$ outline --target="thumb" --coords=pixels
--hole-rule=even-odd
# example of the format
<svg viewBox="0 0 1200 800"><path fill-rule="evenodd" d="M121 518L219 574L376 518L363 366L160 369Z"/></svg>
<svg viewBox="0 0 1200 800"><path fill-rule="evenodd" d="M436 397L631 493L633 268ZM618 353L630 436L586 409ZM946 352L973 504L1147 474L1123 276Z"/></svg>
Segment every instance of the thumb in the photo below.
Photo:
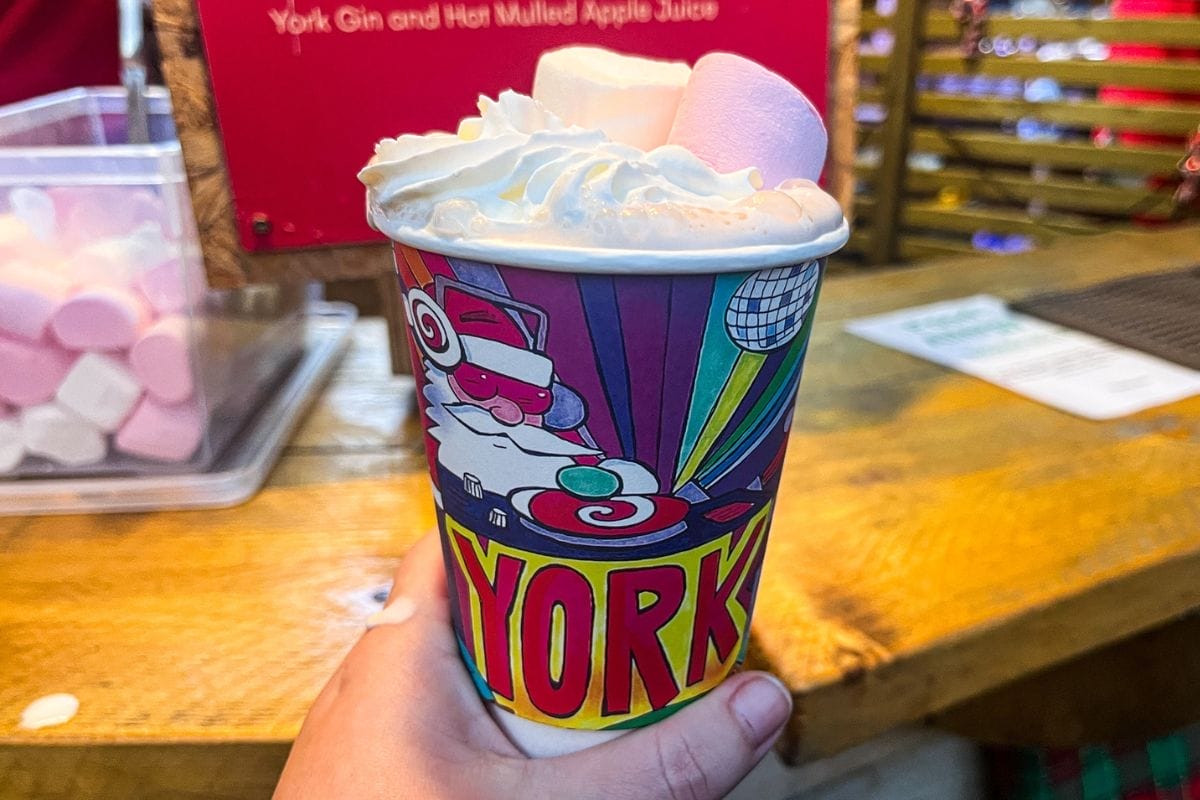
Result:
<svg viewBox="0 0 1200 800"><path fill-rule="evenodd" d="M791 715L792 696L780 681L766 672L746 672L730 677L710 693L662 721L602 745L553 760L555 766L588 796L616 800L679 800L716 800L725 796L765 755Z"/></svg>

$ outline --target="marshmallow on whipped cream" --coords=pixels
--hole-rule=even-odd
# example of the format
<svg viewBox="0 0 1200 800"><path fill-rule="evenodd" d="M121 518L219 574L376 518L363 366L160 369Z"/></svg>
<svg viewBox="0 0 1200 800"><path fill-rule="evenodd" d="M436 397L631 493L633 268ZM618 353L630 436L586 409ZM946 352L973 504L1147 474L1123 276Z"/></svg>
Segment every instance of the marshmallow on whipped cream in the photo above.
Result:
<svg viewBox="0 0 1200 800"><path fill-rule="evenodd" d="M600 129L612 140L647 150L666 144L692 70L685 62L663 61L624 55L599 47L572 46L546 52L540 57L536 68L532 97L567 124Z"/></svg>
<svg viewBox="0 0 1200 800"><path fill-rule="evenodd" d="M495 99L479 98L479 116L462 120L456 133L411 134L381 141L359 177L368 188L368 210L372 225L395 240L460 256L511 256L533 267L570 257L581 267L622 258L665 259L685 270L690 262L723 250L730 269L740 264L787 263L841 246L848 232L838 204L809 178L787 175L768 187L757 164L720 172L686 147L668 143L646 150L634 145L631 120L643 120L647 141L680 134L676 109L693 107L704 99L687 100L691 74L686 65L604 53L596 48L567 48L546 54L538 70L541 93L574 118L565 120L534 98L506 90ZM800 146L781 135L771 107L757 110L771 136L767 139L728 142L730 148L766 153L764 147ZM817 144L808 143L809 160L824 158L824 138ZM597 65L630 72L603 81ZM769 158L769 167L778 173L780 164L796 164L796 158ZM809 175L820 174L820 163L795 167ZM668 107L674 132L664 122L662 104L670 99ZM659 105L647 110L646 96L658 97ZM799 98L794 108L812 108L792 86ZM599 125L622 132L617 142ZM694 133L679 140L713 140ZM784 80L755 64L754 68L779 81ZM577 98L571 101L573 69ZM800 132L812 139L811 123ZM724 166L737 158L721 157Z"/></svg>

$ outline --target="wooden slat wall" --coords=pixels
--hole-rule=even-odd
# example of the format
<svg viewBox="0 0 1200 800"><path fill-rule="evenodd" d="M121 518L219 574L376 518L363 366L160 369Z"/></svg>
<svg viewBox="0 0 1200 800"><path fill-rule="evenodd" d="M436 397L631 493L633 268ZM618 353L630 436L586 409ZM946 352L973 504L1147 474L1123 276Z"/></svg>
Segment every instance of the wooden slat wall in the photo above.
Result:
<svg viewBox="0 0 1200 800"><path fill-rule="evenodd" d="M1137 19L1051 18L1047 19L1019 18L997 14L990 17L988 24L988 34L1013 36L1032 35L1047 40L1073 40L1090 37L1103 41L1133 41L1141 43L1180 47L1193 47L1200 38L1200 19L1184 17ZM927 34L930 39L953 40L958 36L957 23L945 11L933 11L927 17ZM860 28L865 34L880 28L890 28L893 20L865 10L860 19Z"/></svg>
<svg viewBox="0 0 1200 800"><path fill-rule="evenodd" d="M831 8L830 57L830 90L826 120L829 133L829 153L825 174L828 189L837 199L842 208L850 208L853 201L856 145L857 140L855 126L856 91L859 84L858 52L857 43L860 30L861 0L833 0Z"/></svg>
<svg viewBox="0 0 1200 800"><path fill-rule="evenodd" d="M1097 100L1096 89L1116 85L1178 94L1200 92L1200 61L1069 60L1040 61L1033 55L963 57L957 48L958 26L938 0L901 0L895 16L883 17L866 8L858 21L864 38L880 28L892 31L896 42L891 55L860 55L859 104L879 104L888 112L882 124L859 124L858 139L861 155L856 171L855 235L847 249L871 263L968 252L972 233L1024 234L1040 245L1063 236L1085 234L1142 221L1161 221L1196 215L1196 209L1178 209L1173 202L1176 171L1186 137L1200 125L1200 99L1182 98L1166 103L1115 105ZM1128 42L1200 50L1200 17L1034 19L991 13L986 27L987 36L1032 36L1044 43L1091 37L1106 43ZM1018 99L984 98L916 88L919 75L1030 79L1050 76L1070 93L1063 101L1039 103ZM1178 142L1095 145L1090 134L1099 128L1169 137ZM1060 127L1061 139L1021 140L1013 131L1020 118Z"/></svg>
<svg viewBox="0 0 1200 800"><path fill-rule="evenodd" d="M877 184L882 190L877 193L879 207L872 222L872 236L866 256L874 263L883 263L892 260L897 250L899 239L897 226L890 223L899 215L902 197L900 189L903 183L908 146L907 139L916 97L915 74L924 44L923 31L925 0L903 0L898 7L895 23L896 30L905 31L906 35L896 37L892 69L884 73L881 80L886 89L889 112L879 132L883 140L883 153L879 169L880 179Z"/></svg>
<svg viewBox="0 0 1200 800"><path fill-rule="evenodd" d="M998 122L1027 117L1043 122L1079 127L1104 126L1133 129L1145 132L1184 136L1196 128L1198 110L1185 103L1169 107L1119 106L1086 100L1063 103L1038 103L1017 99L991 99L981 104L977 98L926 92L919 94L915 110L920 115ZM860 90L859 100L863 102L883 102L884 93L881 89L871 87Z"/></svg>
<svg viewBox="0 0 1200 800"><path fill-rule="evenodd" d="M1011 76L1030 79L1045 76L1052 77L1065 84L1087 87L1118 84L1173 91L1194 91L1200 84L1200 63L1093 61L1041 61L1032 56L982 57L974 61L967 61L955 50L945 52L925 53L920 61L920 71L927 74L958 75ZM893 65L892 57L869 55L860 57L860 68L864 73L889 74Z"/></svg>

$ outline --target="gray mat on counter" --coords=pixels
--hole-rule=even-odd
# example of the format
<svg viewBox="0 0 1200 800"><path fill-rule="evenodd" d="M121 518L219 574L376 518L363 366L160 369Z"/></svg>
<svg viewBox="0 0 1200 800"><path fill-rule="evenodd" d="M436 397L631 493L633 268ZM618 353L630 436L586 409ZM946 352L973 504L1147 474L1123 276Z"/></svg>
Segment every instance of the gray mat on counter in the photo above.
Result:
<svg viewBox="0 0 1200 800"><path fill-rule="evenodd" d="M1036 295L1010 304L1012 309L1109 340L1193 369L1200 370L1200 266L1186 270L1117 280L1077 290Z"/></svg>

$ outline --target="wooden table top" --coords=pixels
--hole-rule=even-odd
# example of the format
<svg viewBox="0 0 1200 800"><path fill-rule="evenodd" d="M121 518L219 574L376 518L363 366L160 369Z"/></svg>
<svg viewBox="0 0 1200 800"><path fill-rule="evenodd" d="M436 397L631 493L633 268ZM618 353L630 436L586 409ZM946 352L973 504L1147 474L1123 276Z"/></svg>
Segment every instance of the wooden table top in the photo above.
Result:
<svg viewBox="0 0 1200 800"><path fill-rule="evenodd" d="M823 294L754 620L752 660L781 674L798 699L791 755L827 754L1200 607L1200 396L1109 423L1079 420L980 381L847 335L841 323L855 317L984 291L1014 299L1036 290L1188 266L1200 256L1200 228L1069 241L1053 249L1018 256L961 259L918 268L830 278ZM259 496L237 509L132 515L0 519L0 749L42 744L281 743L294 737L311 700L352 641L400 555L434 523L409 380L388 375L384 326L374 320L360 323L347 358ZM27 702L53 692L73 692L82 702L76 719L59 727L23 732L15 724Z"/></svg>

